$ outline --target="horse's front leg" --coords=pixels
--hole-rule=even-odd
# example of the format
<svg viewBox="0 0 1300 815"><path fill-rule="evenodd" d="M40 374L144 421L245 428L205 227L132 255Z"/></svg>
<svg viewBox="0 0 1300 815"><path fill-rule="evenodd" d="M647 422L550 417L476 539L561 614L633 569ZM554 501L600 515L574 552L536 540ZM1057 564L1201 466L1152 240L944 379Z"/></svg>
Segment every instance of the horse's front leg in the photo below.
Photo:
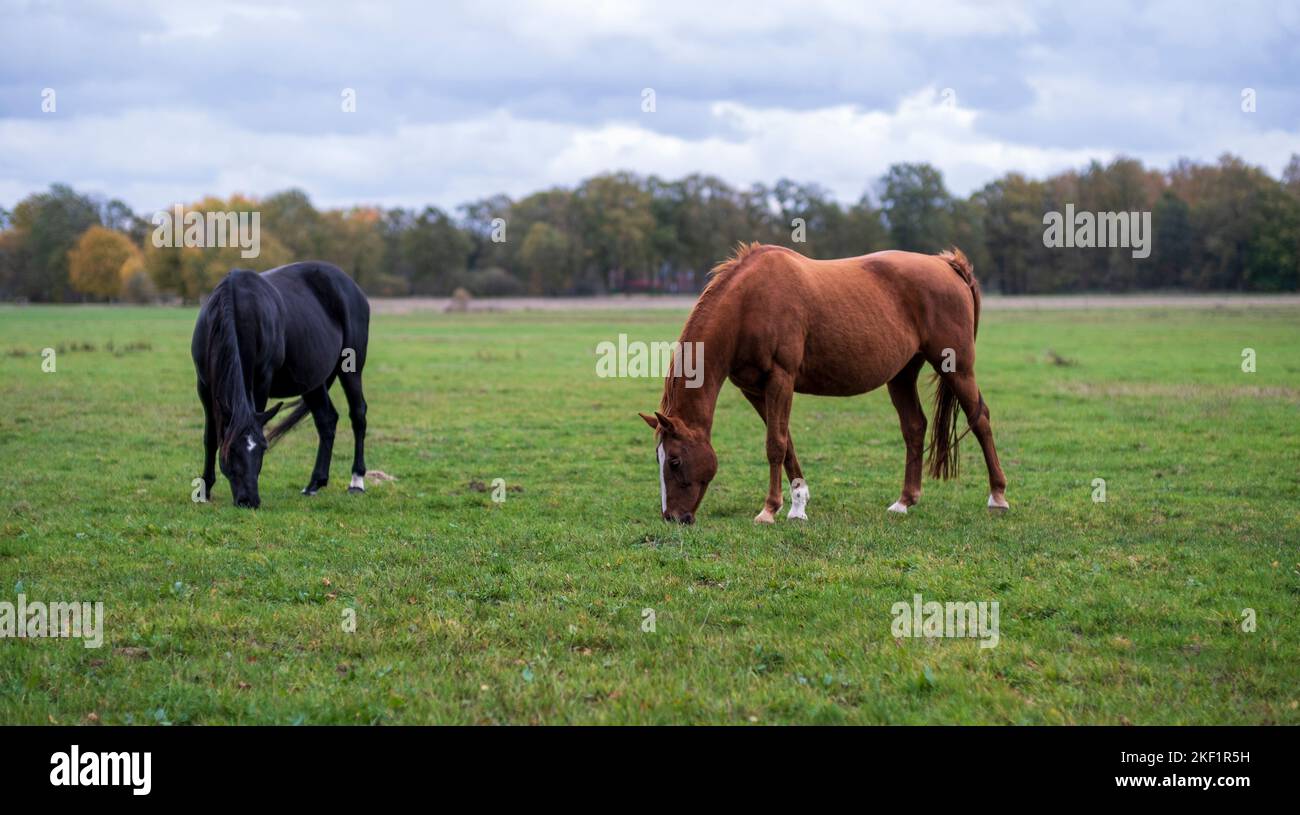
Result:
<svg viewBox="0 0 1300 815"><path fill-rule="evenodd" d="M788 424L793 394L793 378L781 368L774 368L769 377L764 393L764 412L767 424L766 449L769 466L769 488L763 509L754 519L755 523L768 524L773 523L783 504L782 489L782 471L789 447Z"/></svg>
<svg viewBox="0 0 1300 815"><path fill-rule="evenodd" d="M787 518L807 520L806 509L810 494L806 481L803 479L801 469L796 456L792 438L787 430L785 441L786 452L784 462L785 471L792 488L792 505ZM767 426L766 409L766 397L762 392L742 391Z"/></svg>
<svg viewBox="0 0 1300 815"><path fill-rule="evenodd" d="M212 492L216 482L215 473L215 463L219 443L210 395L201 384L198 389L199 395L204 411L205 418L204 441L204 457L202 477L203 485L202 499L206 502L211 500Z"/></svg>
<svg viewBox="0 0 1300 815"><path fill-rule="evenodd" d="M801 469L796 458L792 439L787 430L786 441L785 470L791 485L792 499L792 504L787 517L791 519L807 520L806 509L811 494L806 482L802 476Z"/></svg>

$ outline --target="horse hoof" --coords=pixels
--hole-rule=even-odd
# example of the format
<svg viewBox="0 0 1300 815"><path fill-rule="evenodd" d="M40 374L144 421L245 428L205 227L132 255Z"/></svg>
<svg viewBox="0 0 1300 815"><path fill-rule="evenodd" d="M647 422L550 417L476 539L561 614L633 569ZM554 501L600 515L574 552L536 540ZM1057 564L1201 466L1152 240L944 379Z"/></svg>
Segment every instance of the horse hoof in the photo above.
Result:
<svg viewBox="0 0 1300 815"><path fill-rule="evenodd" d="M988 510L991 514L998 515L1005 513L1009 510L1009 505L1005 499L1006 498L996 499L990 494L987 504Z"/></svg>
<svg viewBox="0 0 1300 815"><path fill-rule="evenodd" d="M897 501L888 507L887 511L891 513L902 514L908 514L908 507L900 502Z"/></svg>
<svg viewBox="0 0 1300 815"><path fill-rule="evenodd" d="M348 490L350 494L364 493L365 489L364 480L363 476L354 473L351 477L350 484Z"/></svg>
<svg viewBox="0 0 1300 815"><path fill-rule="evenodd" d="M365 494L365 489L361 487L356 487L350 486L347 491L350 494Z"/></svg>
<svg viewBox="0 0 1300 815"><path fill-rule="evenodd" d="M775 522L774 514L769 509L765 508L754 518L754 523L759 524L771 524Z"/></svg>
<svg viewBox="0 0 1300 815"><path fill-rule="evenodd" d="M318 491L317 487L308 486L302 489L301 494L305 496L315 496Z"/></svg>
<svg viewBox="0 0 1300 815"><path fill-rule="evenodd" d="M807 520L806 507L810 497L810 491L805 480L801 478L797 478L791 483L792 505L787 517L791 519Z"/></svg>

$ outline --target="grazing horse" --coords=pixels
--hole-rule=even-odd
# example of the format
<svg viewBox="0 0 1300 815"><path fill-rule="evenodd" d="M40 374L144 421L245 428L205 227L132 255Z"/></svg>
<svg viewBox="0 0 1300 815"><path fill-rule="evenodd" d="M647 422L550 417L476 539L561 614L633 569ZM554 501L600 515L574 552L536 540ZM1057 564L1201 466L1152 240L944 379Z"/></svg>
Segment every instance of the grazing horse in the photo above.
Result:
<svg viewBox="0 0 1300 815"><path fill-rule="evenodd" d="M812 260L784 247L742 244L731 258L715 267L680 336L684 347L701 348L702 381L688 382L682 375L680 359L666 378L660 409L652 415L638 414L656 431L662 514L665 520L691 524L718 464L710 440L716 401L724 380L731 379L766 423L766 450L770 471L768 495L755 523L772 523L783 504L781 469L791 481L792 505L788 517L803 519L810 496L788 430L793 393L839 396L861 395L886 383L899 418L906 449L905 477L900 498L888 510L905 514L921 495L922 454L927 423L917 390L918 373L926 361L934 367L937 383L928 467L931 478L958 475L957 407L959 403L983 451L990 482L989 511L1004 511L1006 482L995 450L988 409L974 378L975 341L980 311L980 291L969 261L958 249L934 255L889 250L851 259Z"/></svg>
<svg viewBox="0 0 1300 815"><path fill-rule="evenodd" d="M338 377L347 400L356 445L349 492L364 492L364 441L367 407L361 384L368 343L369 303L359 287L340 268L321 262L302 262L280 267L261 274L235 269L216 286L197 317L191 349L197 375L197 391L205 413L204 500L210 495L215 482L214 461L219 456L221 469L229 481L236 507L259 507L258 479L265 449L308 414L312 414L320 440L315 465L303 494L313 495L327 483L338 415L327 392ZM267 432L266 425L284 404L265 409L269 398L301 397L281 423Z"/></svg>

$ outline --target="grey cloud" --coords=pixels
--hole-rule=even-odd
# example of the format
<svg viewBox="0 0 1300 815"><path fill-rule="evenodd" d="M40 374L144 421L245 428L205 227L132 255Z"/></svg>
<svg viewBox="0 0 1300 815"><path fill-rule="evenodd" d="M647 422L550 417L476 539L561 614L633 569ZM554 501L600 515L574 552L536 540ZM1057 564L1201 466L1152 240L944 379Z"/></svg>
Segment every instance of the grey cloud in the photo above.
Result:
<svg viewBox="0 0 1300 815"><path fill-rule="evenodd" d="M712 112L717 103L808 114L840 106L891 115L918 91L952 88L960 107L977 114L943 156L926 156L968 187L976 173L1006 171L987 155L1068 159L1081 150L1163 157L1183 152L1202 160L1235 150L1258 162L1277 163L1277 137L1299 130L1300 14L1289 4L1154 3L1133 11L1125 4L912 2L718 5L693 2L528 6L400 3L359 6L351 3L218 4L174 1L125 4L10 3L0 33L0 135L52 145L0 143L0 191L40 189L54 181L96 183L106 194L230 194L221 184L301 183L316 195L341 200L435 200L578 181L564 173L594 169L574 158L575 146L619 126L641 132L649 167L636 164L640 149L607 147L609 159L641 172L676 166L674 153L712 164L687 169L755 174L738 182L769 181L785 169L822 167L787 153L817 149L824 135L790 125L789 144L746 150L759 139ZM907 158L907 134L896 133L877 152L826 170L840 176L807 179L840 191L862 190L883 154ZM399 156L357 158L368 172L353 175L338 150L375 147L416 151L426 168L413 177ZM39 111L41 88L58 91L58 122ZM501 120L529 130L521 139L479 130ZM1244 117L1238 102L1243 86L1258 90L1258 109ZM446 142L426 147L400 135L414 126ZM340 90L357 90L358 114L340 115ZM640 91L648 86L658 94L655 114L640 112ZM144 145L160 154L150 163L130 154ZM175 137L198 140L167 155ZM205 129L180 125L186 116L201 117ZM488 155L473 152L474 140L492 142Z"/></svg>

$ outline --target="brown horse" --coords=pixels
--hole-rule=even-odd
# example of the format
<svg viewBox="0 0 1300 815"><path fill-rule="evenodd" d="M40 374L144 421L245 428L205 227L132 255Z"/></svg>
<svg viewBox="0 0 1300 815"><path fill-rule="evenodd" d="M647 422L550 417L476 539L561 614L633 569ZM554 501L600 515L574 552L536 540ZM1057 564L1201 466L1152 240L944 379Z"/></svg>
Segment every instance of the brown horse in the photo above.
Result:
<svg viewBox="0 0 1300 815"><path fill-rule="evenodd" d="M958 475L957 407L959 403L983 451L990 481L989 511L1006 511L1005 478L997 458L987 408L974 377L975 342L980 310L980 291L968 259L956 249L935 256L890 250L850 259L812 260L783 247L754 244L740 247L731 258L715 267L683 329L681 343L701 343L702 381L687 382L677 364L666 379L660 410L642 418L656 431L663 518L691 524L718 464L709 439L717 397L726 378L738 386L765 422L770 479L766 502L754 522L772 523L783 504L781 470L783 465L793 493L789 518L805 518L809 495L788 429L794 392L843 397L865 393L886 383L898 415L907 450L902 496L888 510L904 514L919 498L926 421L916 383L923 362L935 368L934 425L927 464L931 478Z"/></svg>

